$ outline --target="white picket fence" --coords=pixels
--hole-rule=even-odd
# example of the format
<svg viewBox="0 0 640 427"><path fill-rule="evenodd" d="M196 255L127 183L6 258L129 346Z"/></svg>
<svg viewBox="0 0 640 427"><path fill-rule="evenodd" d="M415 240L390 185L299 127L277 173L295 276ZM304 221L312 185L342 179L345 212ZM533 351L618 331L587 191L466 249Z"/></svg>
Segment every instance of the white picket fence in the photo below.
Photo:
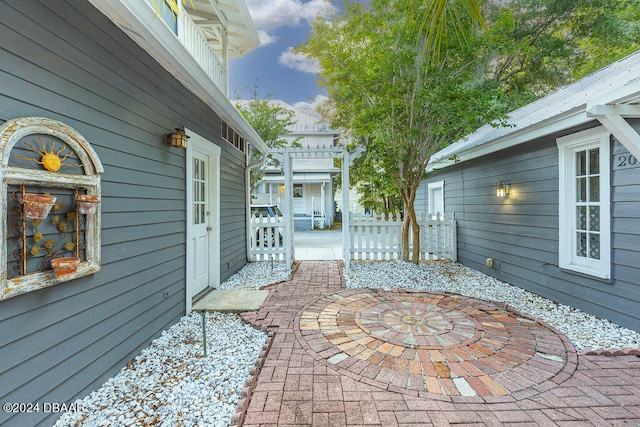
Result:
<svg viewBox="0 0 640 427"><path fill-rule="evenodd" d="M351 214L349 230L349 260L396 260L400 258L400 251L402 220L399 214L394 217L392 215L386 216ZM452 213L448 219L445 213L441 218L440 213L436 216L421 214L417 219L420 226L420 259L432 261L437 260L448 260L457 261L456 222Z"/></svg>
<svg viewBox="0 0 640 427"><path fill-rule="evenodd" d="M284 261L286 252L285 245L285 222L283 217L274 217L252 216L250 220L250 234L251 238L250 251L250 256L253 261Z"/></svg>
<svg viewBox="0 0 640 427"><path fill-rule="evenodd" d="M400 258L400 251L402 219L399 215L394 216L361 215L352 213L350 217L348 250L350 255L348 260L396 260ZM456 222L453 215L434 216L421 214L418 219L421 230L420 237L420 258L425 261L448 260L457 261ZM285 222L283 217L274 217L252 216L250 220L250 258L254 261L285 261L286 254L285 229Z"/></svg>

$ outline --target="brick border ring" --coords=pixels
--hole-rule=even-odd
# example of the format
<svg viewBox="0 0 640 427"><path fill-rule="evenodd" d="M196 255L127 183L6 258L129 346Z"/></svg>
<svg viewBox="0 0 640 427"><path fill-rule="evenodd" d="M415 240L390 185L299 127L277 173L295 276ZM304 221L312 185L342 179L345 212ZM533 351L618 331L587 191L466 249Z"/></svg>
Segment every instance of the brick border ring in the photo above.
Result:
<svg viewBox="0 0 640 427"><path fill-rule="evenodd" d="M388 292L381 289L353 289L335 293L312 302L298 312L294 331L299 342L316 359L352 378L383 389L419 396L428 396L451 401L476 401L480 398L487 402L519 400L552 388L571 377L577 366L577 355L571 342L561 333L543 322L523 315L502 304L459 295L398 290Z"/></svg>

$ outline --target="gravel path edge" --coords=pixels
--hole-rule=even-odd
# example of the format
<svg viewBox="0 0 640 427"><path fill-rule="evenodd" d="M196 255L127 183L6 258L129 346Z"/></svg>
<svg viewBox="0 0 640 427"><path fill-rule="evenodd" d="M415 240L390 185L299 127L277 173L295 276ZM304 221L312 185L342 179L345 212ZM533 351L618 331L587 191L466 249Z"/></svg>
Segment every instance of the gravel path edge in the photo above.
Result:
<svg viewBox="0 0 640 427"><path fill-rule="evenodd" d="M257 383L257 379L260 373L267 355L273 343L275 335L275 331L269 329L258 325L253 322L247 321L244 315L246 313L240 313L240 317L248 324L252 327L261 331L267 334L267 338L255 362L253 367L250 370L241 393L241 398L236 405L235 412L230 421L230 427L239 427L243 424L255 387Z"/></svg>

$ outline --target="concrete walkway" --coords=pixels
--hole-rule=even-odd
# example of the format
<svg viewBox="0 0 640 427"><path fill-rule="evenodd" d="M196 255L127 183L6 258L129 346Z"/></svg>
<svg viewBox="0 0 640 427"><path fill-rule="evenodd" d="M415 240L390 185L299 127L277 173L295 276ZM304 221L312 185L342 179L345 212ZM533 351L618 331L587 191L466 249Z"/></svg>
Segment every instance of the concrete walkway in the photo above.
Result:
<svg viewBox="0 0 640 427"><path fill-rule="evenodd" d="M640 426L640 358L634 355L578 355L565 336L545 324L512 311L502 305L456 295L415 292L386 292L371 290L345 290L340 263L336 261L302 261L290 281L271 285L269 296L259 311L242 314L249 322L272 331L270 344L256 377L251 380L252 390L245 402L244 416L236 417L235 423L247 426L447 426L451 425L536 426Z"/></svg>
<svg viewBox="0 0 640 427"><path fill-rule="evenodd" d="M340 228L336 230L294 230L295 260L339 260L343 259L342 246L342 232Z"/></svg>

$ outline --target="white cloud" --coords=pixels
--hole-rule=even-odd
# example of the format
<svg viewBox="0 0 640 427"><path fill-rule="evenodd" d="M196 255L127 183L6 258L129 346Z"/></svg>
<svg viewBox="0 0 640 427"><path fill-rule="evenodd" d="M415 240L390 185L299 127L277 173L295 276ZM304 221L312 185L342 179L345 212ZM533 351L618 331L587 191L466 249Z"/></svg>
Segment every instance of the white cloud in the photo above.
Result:
<svg viewBox="0 0 640 427"><path fill-rule="evenodd" d="M274 0L270 1L260 0L247 0L247 6L256 26L259 31L264 31L267 37L263 38L261 33L261 40L268 40L273 43L273 36L269 36L267 32L283 26L296 27L300 25L303 21L310 22L314 20L318 13L325 14L327 11L335 9L330 3L324 0L312 0L305 2L301 0Z"/></svg>
<svg viewBox="0 0 640 427"><path fill-rule="evenodd" d="M261 46L265 46L274 43L278 40L278 38L268 33L267 31L263 30L258 30L259 40L260 38L260 44Z"/></svg>
<svg viewBox="0 0 640 427"><path fill-rule="evenodd" d="M318 107L328 99L325 95L317 95L313 100L297 102L291 105L298 111L303 111L319 120L321 119L321 115L318 111Z"/></svg>
<svg viewBox="0 0 640 427"><path fill-rule="evenodd" d="M280 64L293 69L304 72L314 74L320 73L321 69L319 65L316 60L310 58L305 55L293 53L293 47L289 47L286 51L280 54L278 61Z"/></svg>

